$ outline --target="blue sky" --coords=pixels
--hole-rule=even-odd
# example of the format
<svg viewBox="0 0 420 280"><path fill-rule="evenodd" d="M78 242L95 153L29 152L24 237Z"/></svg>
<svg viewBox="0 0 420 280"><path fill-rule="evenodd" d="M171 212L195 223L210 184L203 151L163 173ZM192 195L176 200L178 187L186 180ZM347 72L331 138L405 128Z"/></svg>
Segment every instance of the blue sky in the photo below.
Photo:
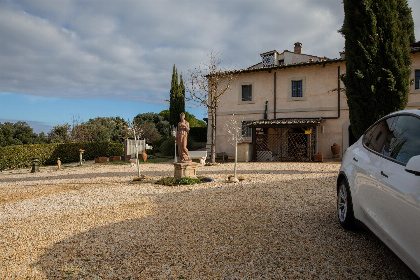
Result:
<svg viewBox="0 0 420 280"><path fill-rule="evenodd" d="M156 104L114 99L98 98L63 98L38 96L22 94L4 93L0 93L0 107L1 115L0 122L3 123L7 121L12 122L21 121L25 121L38 133L42 131L46 133L50 130L52 126L65 124L66 123L72 124L74 121L80 123L99 116L104 117L121 117L127 120L132 120L138 113L157 112L168 109L168 103L164 104ZM186 110L200 119L207 117L206 111L203 108L191 107Z"/></svg>
<svg viewBox="0 0 420 280"><path fill-rule="evenodd" d="M211 1L197 0L53 0L0 0L0 122L11 121L25 121L33 127L35 132L49 131L53 126L70 123L75 119L81 122L97 117L119 116L131 120L139 113L158 112L168 108L169 93L173 64L182 73L187 86L189 71L208 62L211 50L217 52L223 61L222 69L244 69L261 61L259 54L273 50L292 50L295 42L303 43L303 53L332 58L337 58L344 47L344 38L336 31L341 28L344 16L342 1L332 0L313 1L309 0L215 0ZM409 0L416 26L415 33L418 41L420 37L420 14L420 0ZM187 102L187 110L200 119L207 117L206 110Z"/></svg>

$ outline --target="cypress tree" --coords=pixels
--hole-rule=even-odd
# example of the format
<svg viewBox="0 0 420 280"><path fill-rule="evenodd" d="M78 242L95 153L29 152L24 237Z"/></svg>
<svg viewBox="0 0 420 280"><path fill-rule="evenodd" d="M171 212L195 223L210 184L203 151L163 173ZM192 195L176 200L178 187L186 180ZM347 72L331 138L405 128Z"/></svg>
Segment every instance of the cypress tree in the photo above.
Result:
<svg viewBox="0 0 420 280"><path fill-rule="evenodd" d="M171 126L176 126L180 120L180 113L185 111L185 88L183 80L182 75L180 75L180 82L178 82L178 74L176 68L174 64L171 84L170 97L169 120Z"/></svg>
<svg viewBox="0 0 420 280"><path fill-rule="evenodd" d="M177 110L177 106L176 104L177 100L176 98L179 91L178 78L177 70L174 64L173 69L173 71L171 84L170 95L169 119L169 122L171 126L176 126L179 121L179 114Z"/></svg>
<svg viewBox="0 0 420 280"><path fill-rule="evenodd" d="M381 117L389 113L406 108L408 100L409 84L411 62L410 53L410 42L414 42L414 26L410 9L406 0L343 0L345 17L342 29L339 31L345 36L346 66L346 73L343 77L343 81L346 87L346 93L348 101L350 120L353 133L358 139L368 127Z"/></svg>
<svg viewBox="0 0 420 280"><path fill-rule="evenodd" d="M181 73L180 78L179 89L177 97L179 106L179 113L184 112L185 112L185 87L182 75Z"/></svg>

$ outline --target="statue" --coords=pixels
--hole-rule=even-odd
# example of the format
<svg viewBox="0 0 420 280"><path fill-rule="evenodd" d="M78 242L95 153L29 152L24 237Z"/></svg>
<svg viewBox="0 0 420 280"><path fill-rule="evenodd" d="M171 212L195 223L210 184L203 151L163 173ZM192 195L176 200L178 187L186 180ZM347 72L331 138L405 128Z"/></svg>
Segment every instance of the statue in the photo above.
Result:
<svg viewBox="0 0 420 280"><path fill-rule="evenodd" d="M185 120L185 114L182 112L180 115L181 120L178 124L178 129L177 133L176 142L178 146L178 161L182 163L188 162L192 162L191 161L187 147L187 142L188 134L190 129L188 121Z"/></svg>

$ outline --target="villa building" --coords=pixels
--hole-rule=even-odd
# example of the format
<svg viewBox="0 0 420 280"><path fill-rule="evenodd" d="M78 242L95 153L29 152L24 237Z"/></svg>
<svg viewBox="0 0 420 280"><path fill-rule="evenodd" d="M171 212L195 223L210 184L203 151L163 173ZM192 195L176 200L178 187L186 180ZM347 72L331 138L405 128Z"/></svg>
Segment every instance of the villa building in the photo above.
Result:
<svg viewBox="0 0 420 280"><path fill-rule="evenodd" d="M346 96L343 90L344 86L339 76L346 73L346 64L343 52L338 59L331 59L309 55L302 53L302 44L297 42L293 52L285 50L282 54L275 51L266 52L261 54L261 62L246 69L238 71L237 77L231 85L229 91L222 96L216 112L216 153L226 153L230 156L234 156L234 147L228 139L232 136L226 131L226 125L232 117L242 125L243 138L238 146L238 161L312 161L314 154L321 153L324 158L341 157L344 150L355 141L350 129L349 113ZM420 108L420 41L411 46L412 68L411 79L415 82L411 85L407 108ZM331 146L340 147L338 154L333 155ZM210 145L210 138L208 138L208 150Z"/></svg>

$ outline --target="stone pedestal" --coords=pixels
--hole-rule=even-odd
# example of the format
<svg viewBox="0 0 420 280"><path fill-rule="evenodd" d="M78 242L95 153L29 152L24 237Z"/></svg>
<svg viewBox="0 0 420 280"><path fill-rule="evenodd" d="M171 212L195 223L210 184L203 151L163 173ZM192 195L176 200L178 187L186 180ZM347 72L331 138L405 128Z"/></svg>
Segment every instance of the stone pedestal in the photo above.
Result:
<svg viewBox="0 0 420 280"><path fill-rule="evenodd" d="M190 162L186 163L174 163L174 178L178 180L184 177L197 178L196 173L196 169L199 164L194 162Z"/></svg>

